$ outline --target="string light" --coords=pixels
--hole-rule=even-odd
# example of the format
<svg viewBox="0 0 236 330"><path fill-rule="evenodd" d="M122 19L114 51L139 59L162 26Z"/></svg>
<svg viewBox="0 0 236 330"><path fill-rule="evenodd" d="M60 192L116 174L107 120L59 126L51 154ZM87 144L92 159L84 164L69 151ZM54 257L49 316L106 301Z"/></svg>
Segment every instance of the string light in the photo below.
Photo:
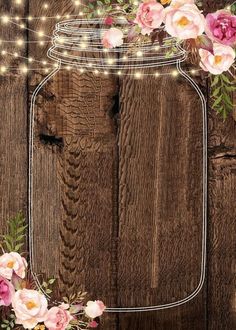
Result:
<svg viewBox="0 0 236 330"><path fill-rule="evenodd" d="M172 76L175 77L179 76L177 75L179 74L177 70L173 70L172 72Z"/></svg>
<svg viewBox="0 0 236 330"><path fill-rule="evenodd" d="M2 19L2 23L7 24L9 21L10 20L8 16L4 15L3 17L2 15L1 21Z"/></svg>
<svg viewBox="0 0 236 330"><path fill-rule="evenodd" d="M5 66L1 66L0 69L1 74L3 74L7 71L7 67Z"/></svg>
<svg viewBox="0 0 236 330"><path fill-rule="evenodd" d="M139 79L143 76L142 75L140 72L136 72L134 76L135 76L135 78Z"/></svg>

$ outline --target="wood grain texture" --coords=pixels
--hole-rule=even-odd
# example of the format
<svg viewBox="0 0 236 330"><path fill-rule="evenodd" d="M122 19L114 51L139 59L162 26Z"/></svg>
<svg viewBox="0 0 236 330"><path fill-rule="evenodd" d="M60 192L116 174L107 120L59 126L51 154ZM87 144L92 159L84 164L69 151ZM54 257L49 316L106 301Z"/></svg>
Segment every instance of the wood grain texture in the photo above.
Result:
<svg viewBox="0 0 236 330"><path fill-rule="evenodd" d="M26 212L27 208L27 130L27 90L26 77L22 76L18 71L8 71L4 75L0 74L0 233L3 234L6 229L6 222L10 217L15 216L21 210ZM18 38L25 39L26 35L25 31L16 29L13 24L0 24L0 31L1 39L6 40L14 40ZM8 55L0 55L1 64L10 67L16 67L21 61ZM0 12L6 15L15 15L16 13L8 1L1 1L0 6ZM7 52L11 53L15 51L14 44L2 43L1 50L5 49ZM23 6L16 12L21 16L26 15L26 8ZM19 51L22 56L26 55L26 50L24 47Z"/></svg>
<svg viewBox="0 0 236 330"><path fill-rule="evenodd" d="M199 283L201 265L202 195L202 117L200 101L191 86L181 78L177 79L167 76L160 79L150 78L141 81L124 77L121 90L121 118L119 144L119 184L120 188L119 199L119 257L118 270L119 306L147 306L168 303L182 299L192 293ZM150 314L150 322L147 322L149 315L140 314L135 329L150 329L155 321L161 328L175 329L177 323L181 329L188 329L192 324L191 318L195 317L199 319L195 329L204 329L205 325L204 312L204 291L195 302L195 309L187 306L171 311ZM120 329L128 329L131 323L121 316ZM161 72L171 72L174 67L169 67ZM183 312L185 316L185 322L180 321ZM198 317L193 315L193 309ZM136 95L143 95L139 99ZM134 316L129 319L134 321Z"/></svg>
<svg viewBox="0 0 236 330"><path fill-rule="evenodd" d="M82 290L89 292L90 298L101 298L111 306L116 304L116 266L117 244L116 240L117 220L117 155L115 114L113 109L117 92L116 80L108 78L104 79L87 74L81 75L79 71L73 70L69 72L64 67L41 89L36 100L34 156L34 230L35 260L41 260L41 264L35 263L37 272L43 272L45 276L55 276L58 280L59 296L66 295ZM62 14L67 13L73 14L74 7L71 1L62 1L54 5L54 12ZM107 314L103 321L103 327L111 330L116 328L116 316ZM30 80L31 93L42 78L39 73ZM31 2L31 11L37 16L42 15L38 2ZM31 47L32 56L38 57L38 51ZM46 33L52 35L53 26L49 26ZM42 49L42 57L45 57L45 49Z"/></svg>
<svg viewBox="0 0 236 330"><path fill-rule="evenodd" d="M195 288L199 278L201 228L202 132L201 113L197 111L199 104L192 89L181 78L176 81L166 77L146 80L134 80L127 77L119 81L76 72L62 71L41 90L36 103L34 158L34 230L36 270L46 276L57 276L59 283L59 295L83 289L89 291L91 298L101 298L110 306L139 306L169 302L185 297ZM106 314L100 328L106 330L177 330L232 330L236 327L235 261L236 237L234 204L236 179L236 125L231 116L225 123L209 109L209 195L207 282L203 290L193 301L181 307L164 311L147 313ZM27 79L16 71L0 77L0 197L1 205L0 232L4 232L7 219L21 209L26 211L27 201L27 100L44 76L43 70L36 70L29 77L30 94L27 94ZM70 0L52 1L48 10L43 9L43 1L29 0L29 8L13 9L7 0L0 3L0 11L11 15L28 16L75 13L75 8ZM26 32L15 27L1 25L2 39L10 40L27 36ZM31 28L38 30L43 28L47 35L51 35L55 24L54 20L43 21L35 20L29 23ZM29 45L29 55L40 60L45 58L50 43L46 42L43 47ZM227 1L204 0L204 9L209 12L223 7ZM21 60L1 56L1 63L17 65ZM38 38L35 34L29 33L29 41ZM115 121L119 110L119 131ZM21 54L27 54L27 50L23 48ZM13 50L8 43L7 50Z"/></svg>
<svg viewBox="0 0 236 330"><path fill-rule="evenodd" d="M233 206L236 196L235 179L236 181L236 124L231 114L224 123L212 110L209 110L209 204L208 267L208 290L207 294L208 300L208 330L236 329L236 302L235 285L236 243L235 210ZM222 0L220 1L205 1L206 11L213 11L221 8L228 4L228 1Z"/></svg>

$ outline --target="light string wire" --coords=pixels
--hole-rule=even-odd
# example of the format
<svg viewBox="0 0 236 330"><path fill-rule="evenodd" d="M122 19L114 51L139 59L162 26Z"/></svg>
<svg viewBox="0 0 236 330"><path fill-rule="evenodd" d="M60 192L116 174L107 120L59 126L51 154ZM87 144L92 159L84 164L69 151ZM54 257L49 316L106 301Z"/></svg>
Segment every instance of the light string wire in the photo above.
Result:
<svg viewBox="0 0 236 330"><path fill-rule="evenodd" d="M181 65L182 59L170 61L168 64L175 64L179 73L187 80L196 91L201 100L203 123L203 196L202 201L203 205L202 216L202 240L201 247L202 251L201 260L201 272L199 282L195 290L185 298L175 302L153 306L139 307L124 307L118 308L110 307L106 308L106 312L110 313L142 312L163 310L164 309L168 309L185 304L193 299L198 295L202 288L205 280L206 272L206 255L207 233L207 110L206 101L201 90L194 80L185 72L182 70ZM58 66L48 75L44 79L38 86L32 95L30 108L29 123L29 158L28 169L29 167L28 176L28 205L29 239L30 262L32 274L38 287L45 295L50 300L50 297L45 291L40 283L36 274L33 270L34 268L34 242L33 237L34 233L33 220L33 178L34 136L34 128L35 106L36 98L40 90L61 68L61 61L58 59ZM179 44L178 46L179 49L183 50ZM156 65L158 67L157 62Z"/></svg>

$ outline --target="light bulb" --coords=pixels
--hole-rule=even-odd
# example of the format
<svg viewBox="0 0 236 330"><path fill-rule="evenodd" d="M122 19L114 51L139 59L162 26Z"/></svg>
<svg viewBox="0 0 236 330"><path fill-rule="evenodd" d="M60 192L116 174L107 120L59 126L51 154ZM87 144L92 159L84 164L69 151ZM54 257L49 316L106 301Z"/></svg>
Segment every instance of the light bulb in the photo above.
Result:
<svg viewBox="0 0 236 330"><path fill-rule="evenodd" d="M5 66L1 66L0 69L0 71L2 74L6 72L7 71L7 67Z"/></svg>
<svg viewBox="0 0 236 330"><path fill-rule="evenodd" d="M19 39L16 41L16 45L20 47L24 45L24 40L20 39Z"/></svg>
<svg viewBox="0 0 236 330"><path fill-rule="evenodd" d="M179 76L178 75L178 71L177 70L173 70L172 72L172 76L175 77Z"/></svg>
<svg viewBox="0 0 236 330"><path fill-rule="evenodd" d="M10 19L9 18L9 17L5 15L6 16L2 16L2 18L1 18L3 23L6 24L8 23Z"/></svg>
<svg viewBox="0 0 236 330"><path fill-rule="evenodd" d="M140 79L142 76L143 75L139 72L136 72L135 74L135 78Z"/></svg>

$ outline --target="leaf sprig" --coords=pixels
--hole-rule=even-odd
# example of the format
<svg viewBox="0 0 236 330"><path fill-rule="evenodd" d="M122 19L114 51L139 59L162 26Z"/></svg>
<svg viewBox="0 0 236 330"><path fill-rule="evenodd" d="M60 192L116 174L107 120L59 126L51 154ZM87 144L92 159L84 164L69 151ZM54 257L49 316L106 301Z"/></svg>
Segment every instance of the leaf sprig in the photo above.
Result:
<svg viewBox="0 0 236 330"><path fill-rule="evenodd" d="M221 75L212 76L211 83L211 89L213 104L212 103L212 108L223 117L224 121L226 119L229 113L233 110L234 106L232 97L232 93L236 90L235 79L230 80L228 76L225 74L219 74Z"/></svg>
<svg viewBox="0 0 236 330"><path fill-rule="evenodd" d="M22 213L20 211L16 216L8 221L8 234L4 235L1 236L1 245L4 251L9 252L21 252L21 250L25 243L25 239L27 226L25 223L25 219Z"/></svg>

